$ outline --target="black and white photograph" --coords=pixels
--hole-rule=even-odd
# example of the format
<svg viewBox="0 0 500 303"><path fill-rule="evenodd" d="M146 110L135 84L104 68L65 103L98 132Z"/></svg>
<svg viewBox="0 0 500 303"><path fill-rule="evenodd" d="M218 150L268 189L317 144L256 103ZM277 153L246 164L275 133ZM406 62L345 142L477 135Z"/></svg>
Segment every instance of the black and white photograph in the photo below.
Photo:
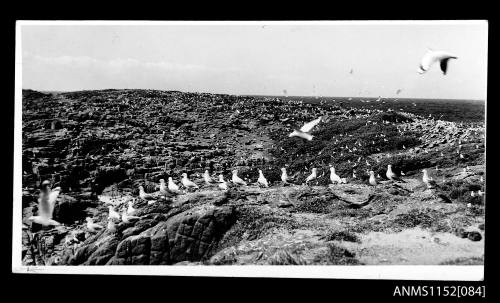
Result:
<svg viewBox="0 0 500 303"><path fill-rule="evenodd" d="M487 20L374 21L16 21L15 122L12 271L17 272L266 277L316 277L320 278L450 280L477 281L484 279L486 168L485 158L488 39Z"/></svg>

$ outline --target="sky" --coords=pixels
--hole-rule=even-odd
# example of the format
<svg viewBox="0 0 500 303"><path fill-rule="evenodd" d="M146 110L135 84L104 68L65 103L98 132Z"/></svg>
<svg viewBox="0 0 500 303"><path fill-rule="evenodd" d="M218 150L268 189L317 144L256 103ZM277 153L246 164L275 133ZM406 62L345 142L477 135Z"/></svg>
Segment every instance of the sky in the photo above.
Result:
<svg viewBox="0 0 500 303"><path fill-rule="evenodd" d="M488 25L485 20L436 23L401 22L351 23L293 23L265 22L249 24L181 24L177 23L141 25L77 25L57 24L21 25L22 88L43 91L71 91L116 88L172 90L247 95L281 95L310 96L335 96L405 98L486 99ZM448 51L459 58L449 62L447 75L443 75L437 63L423 76L417 72L418 64L428 48Z"/></svg>

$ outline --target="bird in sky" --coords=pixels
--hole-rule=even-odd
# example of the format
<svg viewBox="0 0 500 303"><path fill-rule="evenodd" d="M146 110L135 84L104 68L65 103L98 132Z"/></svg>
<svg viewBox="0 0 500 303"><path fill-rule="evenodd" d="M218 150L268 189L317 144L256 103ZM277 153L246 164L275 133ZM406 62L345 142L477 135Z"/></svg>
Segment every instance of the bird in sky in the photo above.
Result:
<svg viewBox="0 0 500 303"><path fill-rule="evenodd" d="M443 72L443 75L446 75L448 67L448 61L451 59L458 59L457 56L445 51L436 50L428 49L427 53L422 57L418 70L419 73L422 74L428 71L433 64L439 61L441 71Z"/></svg>

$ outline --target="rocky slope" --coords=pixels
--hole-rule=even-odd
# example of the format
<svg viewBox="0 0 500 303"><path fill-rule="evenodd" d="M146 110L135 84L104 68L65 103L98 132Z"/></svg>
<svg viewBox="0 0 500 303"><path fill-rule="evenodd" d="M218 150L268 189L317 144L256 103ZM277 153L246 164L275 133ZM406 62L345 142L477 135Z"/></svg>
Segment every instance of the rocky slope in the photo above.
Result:
<svg viewBox="0 0 500 303"><path fill-rule="evenodd" d="M389 109L357 108L325 103L313 103L267 98L141 90L112 90L49 94L25 90L23 96L23 265L182 264L474 264L483 262L484 238L484 195L471 197L471 192L484 191L484 123L463 123L431 119ZM85 217L92 217L95 223L107 226L108 206L97 198L99 194L113 199L130 198L140 218L137 222L116 224L116 230L104 229L93 234L85 226ZM38 185L48 179L63 189L54 212L54 219L64 224L54 228L43 228L26 220L37 211ZM156 192L159 179L173 177L177 183L184 172L202 188L150 204L138 198L138 186L143 185L148 193ZM204 185L201 175L207 169L214 177L220 173L229 181L234 168L250 183L248 187L232 187L226 192L215 185ZM287 137L290 130L319 116L323 117L322 123L313 130L314 141ZM329 165L334 165L339 175L347 178L348 184L329 185ZM385 180L386 164L391 164L396 173L404 173L404 183ZM421 171L427 167L438 184L430 190L421 182ZM283 186L280 180L280 167L286 167L295 184ZM270 189L257 186L258 169L262 170L271 184ZM369 169L380 175L379 185L373 187L367 183ZM303 184L312 167L318 168L318 178L308 186ZM117 208L128 207L124 201Z"/></svg>

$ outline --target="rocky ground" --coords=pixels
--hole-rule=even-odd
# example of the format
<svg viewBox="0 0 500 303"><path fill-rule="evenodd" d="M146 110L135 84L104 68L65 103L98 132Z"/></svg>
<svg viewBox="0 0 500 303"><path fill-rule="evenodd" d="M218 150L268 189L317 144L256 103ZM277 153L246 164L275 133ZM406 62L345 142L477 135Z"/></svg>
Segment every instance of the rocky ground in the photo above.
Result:
<svg viewBox="0 0 500 303"><path fill-rule="evenodd" d="M484 264L484 194L471 196L471 192L485 191L484 124L481 120L461 122L435 119L393 109L350 107L346 104L303 102L265 97L237 96L142 90L111 90L48 94L23 90L23 265L199 264L353 264ZM97 196L108 196L117 201L132 200L140 218L136 223L118 223L115 231L106 229L93 233L86 228L85 218L90 217L103 227L107 226L108 206ZM37 212L39 186L44 179L63 189L54 212L54 219L64 225L50 228L31 223L26 219ZM197 190L184 190L183 194L149 204L138 197L138 186L143 185L148 193L156 193L159 179L171 176L178 184L184 172L201 187ZM231 181L231 170L236 168L249 183L245 188L231 185L228 191L203 183L202 174L207 169L214 178L219 174ZM311 133L316 137L311 141L287 137L292 128L319 117L324 119ZM329 165L334 165L338 174L347 178L347 184L334 185L329 182ZM405 182L396 182L385 179L386 164L391 164ZM428 169L438 186L430 189L421 181L423 168ZM280 167L286 167L295 184L283 185L280 179ZM259 168L272 184L268 189L256 185ZM303 183L313 167L318 168L318 179L308 185ZM368 170L379 176L377 186L368 185ZM123 201L116 209L128 206Z"/></svg>

